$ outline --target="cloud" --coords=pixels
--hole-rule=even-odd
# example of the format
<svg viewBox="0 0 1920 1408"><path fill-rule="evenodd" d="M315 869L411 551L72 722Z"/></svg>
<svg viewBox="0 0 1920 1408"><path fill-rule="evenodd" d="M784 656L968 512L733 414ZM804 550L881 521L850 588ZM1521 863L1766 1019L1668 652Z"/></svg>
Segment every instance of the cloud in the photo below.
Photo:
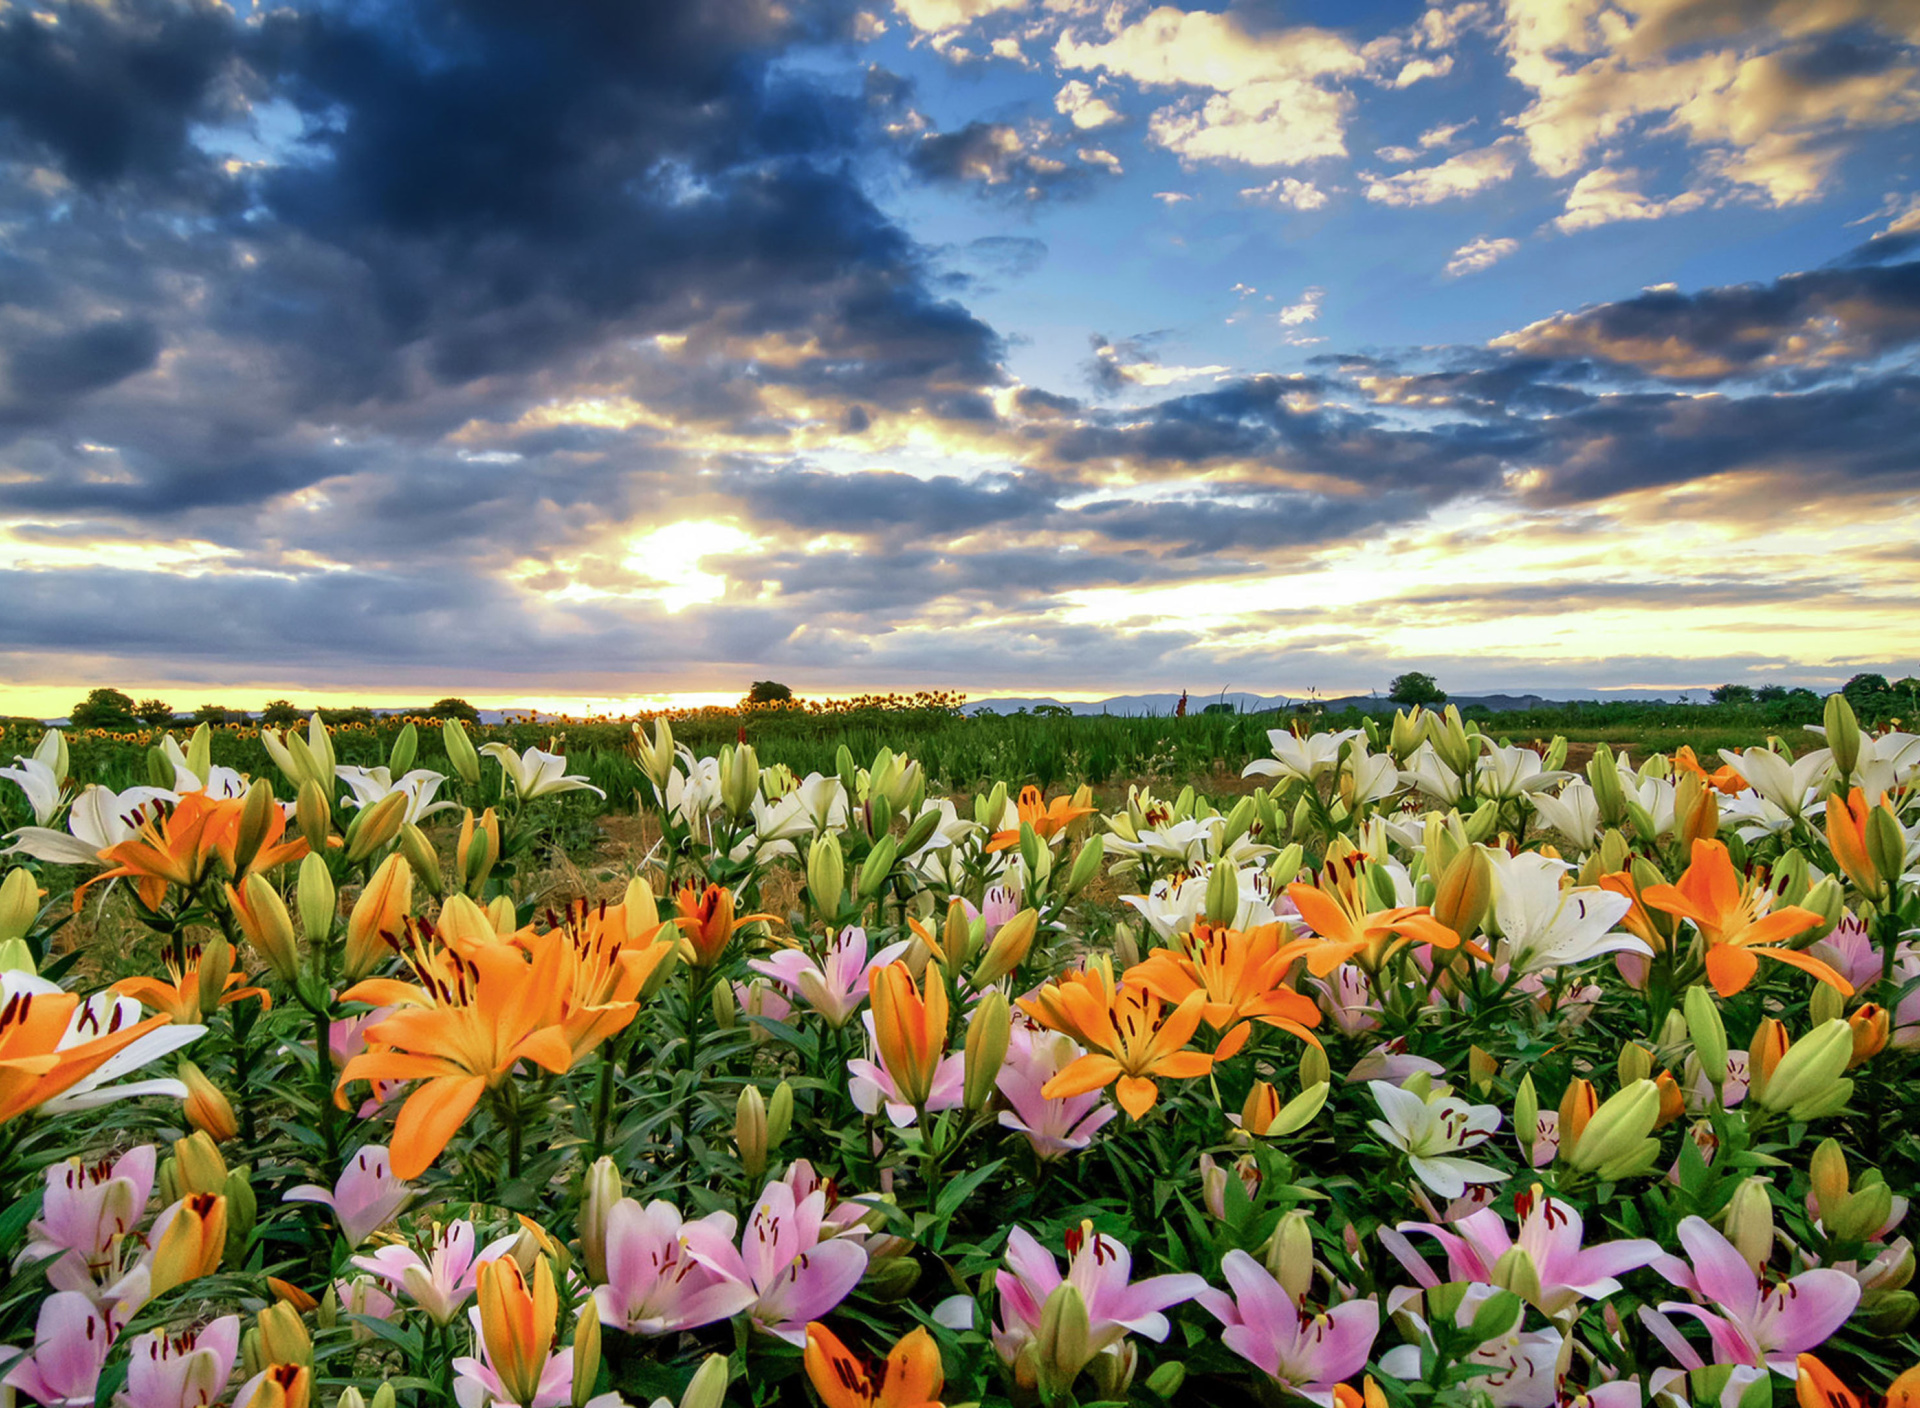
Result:
<svg viewBox="0 0 1920 1408"><path fill-rule="evenodd" d="M1289 177L1275 179L1263 186L1241 189L1240 194L1244 200L1302 211L1314 210L1324 207L1328 202L1328 195L1312 182Z"/></svg>
<svg viewBox="0 0 1920 1408"><path fill-rule="evenodd" d="M907 166L923 179L935 183L972 186L986 192L1028 202L1083 192L1093 170L1119 174L1118 163L1111 153L1083 147L1072 153L1072 160L1051 154L1058 141L1044 123L1024 127L976 120L947 133L923 132L906 150Z"/></svg>
<svg viewBox="0 0 1920 1408"><path fill-rule="evenodd" d="M1254 166L1296 165L1345 153L1344 131L1351 98L1331 82L1364 74L1368 61L1350 41L1335 32L1305 26L1252 32L1235 13L1190 12L1162 6L1118 30L1104 43L1082 43L1063 33L1053 52L1062 69L1107 72L1152 88L1182 87L1202 91L1154 111L1148 125L1154 142L1192 161L1231 161Z"/></svg>
<svg viewBox="0 0 1920 1408"><path fill-rule="evenodd" d="M1021 277L1034 272L1044 263L1049 252L1047 243L1034 237L1010 236L985 236L970 240L964 249L971 258L1001 277Z"/></svg>
<svg viewBox="0 0 1920 1408"><path fill-rule="evenodd" d="M1637 189L1642 173L1603 166L1589 171L1578 180L1568 195L1564 212L1553 222L1563 233L1572 233L1623 220L1651 220L1697 208L1705 202L1705 194L1697 190L1683 192L1666 200L1650 199Z"/></svg>
<svg viewBox="0 0 1920 1408"><path fill-rule="evenodd" d="M1095 129L1121 121L1123 116L1102 97L1096 95L1092 87L1081 80L1072 80L1063 86L1055 96L1054 103L1056 110L1069 118L1077 129Z"/></svg>
<svg viewBox="0 0 1920 1408"><path fill-rule="evenodd" d="M895 0L895 10L917 30L926 33L957 30L991 14L1021 8L1027 0Z"/></svg>
<svg viewBox="0 0 1920 1408"><path fill-rule="evenodd" d="M1514 156L1506 146L1498 145L1460 153L1434 166L1414 169L1389 176L1366 176L1365 196L1369 201L1399 207L1428 205L1468 196L1508 180L1515 168Z"/></svg>
<svg viewBox="0 0 1920 1408"><path fill-rule="evenodd" d="M1449 259L1443 271L1447 277L1457 277L1486 269L1515 252L1519 247L1519 242L1512 238L1492 238L1480 236L1459 247Z"/></svg>
<svg viewBox="0 0 1920 1408"><path fill-rule="evenodd" d="M1324 288L1310 287L1303 292L1300 301L1282 308L1276 316L1283 327L1297 327L1317 320L1324 297Z"/></svg>
<svg viewBox="0 0 1920 1408"><path fill-rule="evenodd" d="M1088 377L1096 387L1108 394L1120 392L1130 386L1161 387L1201 377L1220 377L1231 370L1223 365L1192 367L1162 364L1151 347L1152 338L1125 339L1115 342L1096 334L1090 340L1094 356L1087 365Z"/></svg>

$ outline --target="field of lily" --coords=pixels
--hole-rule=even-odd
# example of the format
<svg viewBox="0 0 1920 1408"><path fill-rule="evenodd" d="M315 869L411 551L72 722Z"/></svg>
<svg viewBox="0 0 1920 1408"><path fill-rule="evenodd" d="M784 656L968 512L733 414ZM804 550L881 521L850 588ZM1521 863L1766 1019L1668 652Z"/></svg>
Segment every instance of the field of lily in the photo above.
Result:
<svg viewBox="0 0 1920 1408"><path fill-rule="evenodd" d="M1 775L0 816L17 815L0 867L0 1394L52 1408L541 1408L1315 1403L1342 1408L1920 1405L1908 1196L1920 1165L1920 735L1864 729L1838 694L1812 738L1696 755L1510 746L1449 711L1268 734L1250 796L1133 788L1110 810L1032 770L980 778L957 806L910 750L765 764L746 739L699 757L659 721L589 767L576 749L484 742L449 721L426 768L412 723L370 758L325 724L247 731L245 766L205 728L122 757L47 729ZM586 800L644 814L647 851L606 884L548 863Z"/></svg>

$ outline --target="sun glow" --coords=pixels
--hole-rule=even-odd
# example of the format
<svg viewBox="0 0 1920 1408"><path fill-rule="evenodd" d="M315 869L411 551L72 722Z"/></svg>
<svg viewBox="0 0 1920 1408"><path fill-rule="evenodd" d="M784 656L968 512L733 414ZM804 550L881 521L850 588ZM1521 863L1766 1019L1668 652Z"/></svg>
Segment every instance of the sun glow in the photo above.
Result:
<svg viewBox="0 0 1920 1408"><path fill-rule="evenodd" d="M656 528L629 540L628 551L621 565L627 570L658 585L657 596L667 611L675 614L690 605L718 600L726 593L728 579L722 574L706 570L702 564L708 557L742 552L751 549L757 541L753 535L730 523L706 520L689 520Z"/></svg>

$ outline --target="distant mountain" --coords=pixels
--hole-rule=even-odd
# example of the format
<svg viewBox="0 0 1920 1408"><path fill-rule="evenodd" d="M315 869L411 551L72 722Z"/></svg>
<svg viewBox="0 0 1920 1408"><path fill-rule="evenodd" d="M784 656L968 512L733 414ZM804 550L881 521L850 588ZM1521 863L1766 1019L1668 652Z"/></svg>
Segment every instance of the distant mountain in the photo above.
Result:
<svg viewBox="0 0 1920 1408"><path fill-rule="evenodd" d="M1171 716L1180 696L1175 692L1112 697L1106 700L1065 702L1049 697L989 697L970 701L965 710L969 715L987 710L1004 715L1041 706L1067 707L1074 715ZM1449 695L1449 702L1465 707L1478 706L1498 713L1532 709L1575 701L1630 700L1637 702L1678 702L1682 691L1653 691L1628 695L1585 689L1567 689L1548 696L1532 693L1513 694ZM1189 696L1188 714L1198 714L1209 704L1225 701L1241 713L1254 713L1308 703L1308 696L1268 696L1231 692L1219 696ZM1319 706L1335 712L1352 707L1390 711L1398 707L1382 695L1352 695L1317 699ZM1704 692L1688 692L1704 701Z"/></svg>

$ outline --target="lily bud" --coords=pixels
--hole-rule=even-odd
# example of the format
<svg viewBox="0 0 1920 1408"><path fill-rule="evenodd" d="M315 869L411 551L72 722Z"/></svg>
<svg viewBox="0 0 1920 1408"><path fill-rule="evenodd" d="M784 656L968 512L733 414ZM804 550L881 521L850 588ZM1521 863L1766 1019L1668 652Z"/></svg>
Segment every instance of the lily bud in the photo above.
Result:
<svg viewBox="0 0 1920 1408"><path fill-rule="evenodd" d="M1814 985L1807 1002L1808 1013L1815 1026L1830 1020L1846 1018L1845 1000L1837 989L1830 984L1819 982Z"/></svg>
<svg viewBox="0 0 1920 1408"><path fill-rule="evenodd" d="M422 829L413 823L403 823L399 833L400 855L404 857L410 870L424 885L430 895L437 899L445 893L445 885L437 851Z"/></svg>
<svg viewBox="0 0 1920 1408"><path fill-rule="evenodd" d="M1836 773L1840 781L1844 782L1850 778L1858 763L1861 746L1861 730L1850 703L1843 694L1836 692L1827 697L1824 713L1824 723L1828 745L1831 751Z"/></svg>
<svg viewBox="0 0 1920 1408"><path fill-rule="evenodd" d="M461 722L454 717L443 720L442 730L443 744L453 771L467 786L477 786L481 778L480 760L476 749Z"/></svg>
<svg viewBox="0 0 1920 1408"><path fill-rule="evenodd" d="M714 986L712 997L712 1010L716 1026L723 1031L730 1031L737 1025L738 1009L731 983L722 981Z"/></svg>
<svg viewBox="0 0 1920 1408"><path fill-rule="evenodd" d="M775 1088L768 1102L767 1113L767 1139L769 1149L777 1149L783 1142L790 1130L794 1105L794 1094L789 1082L782 1080Z"/></svg>
<svg viewBox="0 0 1920 1408"><path fill-rule="evenodd" d="M1514 1110L1513 1127L1523 1155L1530 1160L1537 1133L1539 1112L1536 1089L1530 1073L1523 1077L1517 1089Z"/></svg>
<svg viewBox="0 0 1920 1408"><path fill-rule="evenodd" d="M891 874L898 852L897 840L889 834L878 839L862 865L858 877L858 891L863 898L871 898L881 891Z"/></svg>
<svg viewBox="0 0 1920 1408"><path fill-rule="evenodd" d="M662 794L674 769L675 757L674 741L670 726L664 715L655 719L651 742L647 738L640 723L636 721L632 726L633 737L630 747L643 772Z"/></svg>
<svg viewBox="0 0 1920 1408"><path fill-rule="evenodd" d="M1797 848L1789 848L1772 867L1772 883L1777 896L1777 902L1783 904L1800 904L1811 885L1809 862L1804 853Z"/></svg>
<svg viewBox="0 0 1920 1408"><path fill-rule="evenodd" d="M1829 1137L1816 1148L1809 1164L1810 1183L1817 1215L1822 1222L1830 1226L1831 1220L1845 1204L1850 1195L1850 1173L1845 1155L1837 1141Z"/></svg>
<svg viewBox="0 0 1920 1408"><path fill-rule="evenodd" d="M1004 1064L1010 1040L1010 1009L1005 994L994 988L982 997L969 1024L965 1041L964 1074L965 1107L972 1112L983 1110L995 1092L997 1078Z"/></svg>
<svg viewBox="0 0 1920 1408"><path fill-rule="evenodd" d="M1671 1071L1662 1071L1655 1081L1660 1097L1659 1115L1654 1126L1656 1131L1662 1129L1682 1116L1685 1111L1685 1096Z"/></svg>
<svg viewBox="0 0 1920 1408"><path fill-rule="evenodd" d="M768 1150L767 1121L765 1102L756 1086L749 1084L743 1087L736 1103L736 1119L734 1129L734 1141L745 1174L750 1184L757 1182L766 1171Z"/></svg>
<svg viewBox="0 0 1920 1408"><path fill-rule="evenodd" d="M1491 1089L1500 1065L1495 1058L1477 1045L1470 1046L1468 1057L1468 1069L1470 1082L1477 1093L1484 1097Z"/></svg>
<svg viewBox="0 0 1920 1408"><path fill-rule="evenodd" d="M392 777L401 778L411 769L416 758L418 745L418 729L410 719L397 734L390 748L387 766Z"/></svg>
<svg viewBox="0 0 1920 1408"><path fill-rule="evenodd" d="M1775 1226L1771 1199L1766 1179L1751 1175L1739 1184L1725 1211L1723 1231L1758 1277L1764 1275L1764 1268L1771 1257L1775 1238Z"/></svg>
<svg viewBox="0 0 1920 1408"><path fill-rule="evenodd" d="M1844 913L1845 889L1837 877L1829 875L1808 890L1799 905L1822 916L1822 924L1805 932L1804 936L1809 943L1831 934Z"/></svg>
<svg viewBox="0 0 1920 1408"><path fill-rule="evenodd" d="M1303 847L1298 843L1290 843L1276 854L1268 864L1267 873L1280 889L1296 881L1304 864L1305 857Z"/></svg>
<svg viewBox="0 0 1920 1408"><path fill-rule="evenodd" d="M1717 837L1719 825L1719 811L1716 790L1697 772L1685 771L1676 779L1674 807L1676 837L1683 855L1690 855L1696 840L1711 840Z"/></svg>
<svg viewBox="0 0 1920 1408"><path fill-rule="evenodd" d="M1053 1290L1042 1307L1039 1329L1034 1344L1040 1381L1048 1394L1057 1394L1067 1389L1094 1355L1087 1308L1079 1290L1069 1282L1064 1282Z"/></svg>
<svg viewBox="0 0 1920 1408"><path fill-rule="evenodd" d="M1475 844L1483 843L1493 836L1498 827L1500 811L1498 802L1489 799L1479 805L1465 823L1468 839Z"/></svg>
<svg viewBox="0 0 1920 1408"><path fill-rule="evenodd" d="M310 1408L312 1370L305 1365L275 1364L266 1367L241 1387L236 1396L234 1408Z"/></svg>
<svg viewBox="0 0 1920 1408"><path fill-rule="evenodd" d="M298 872L296 899L303 929L310 943L321 944L328 939L337 915L337 892L325 861L319 853L309 853L302 861Z"/></svg>
<svg viewBox="0 0 1920 1408"><path fill-rule="evenodd" d="M196 1000L201 1013L211 1013L218 1007L225 992L232 969L234 950L222 935L214 934L206 941L196 968Z"/></svg>
<svg viewBox="0 0 1920 1408"><path fill-rule="evenodd" d="M1875 871L1895 885L1905 869L1906 837L1891 807L1884 803L1868 809L1864 830L1866 852Z"/></svg>
<svg viewBox="0 0 1920 1408"><path fill-rule="evenodd" d="M1301 1303L1310 1288L1314 1272L1313 1225L1311 1215L1304 1209L1296 1208L1283 1216L1268 1245L1266 1261L1267 1269L1287 1292L1290 1300L1297 1305Z"/></svg>
<svg viewBox="0 0 1920 1408"><path fill-rule="evenodd" d="M271 785L264 779L257 779L248 787L236 832L232 868L235 875L243 875L247 873L265 841L278 807Z"/></svg>
<svg viewBox="0 0 1920 1408"><path fill-rule="evenodd" d="M234 1266L243 1264L252 1233L257 1222L258 1202L250 1181L250 1171L243 1165L230 1171L222 1195L227 1199L228 1221L225 1260Z"/></svg>
<svg viewBox="0 0 1920 1408"><path fill-rule="evenodd" d="M1466 940L1476 934L1492 902L1493 888L1493 871L1487 852L1479 845L1471 845L1459 852L1438 878L1431 913L1437 921Z"/></svg>
<svg viewBox="0 0 1920 1408"><path fill-rule="evenodd" d="M819 914L830 917L838 914L844 894L845 861L837 835L826 833L815 838L809 848L807 863L807 888L814 908Z"/></svg>
<svg viewBox="0 0 1920 1408"><path fill-rule="evenodd" d="M1426 738L1431 717L1417 704L1410 714L1402 711L1396 711L1389 734L1389 749L1397 762L1404 764Z"/></svg>
<svg viewBox="0 0 1920 1408"><path fill-rule="evenodd" d="M497 896L484 907L484 912L496 937L504 939L512 935L517 927L517 911L511 896L502 894Z"/></svg>
<svg viewBox="0 0 1920 1408"><path fill-rule="evenodd" d="M1034 908L1024 908L998 929L974 973L974 986L981 988L994 984L1017 969L1027 958L1037 931L1038 913ZM1097 844L1097 839L1088 846Z"/></svg>
<svg viewBox="0 0 1920 1408"><path fill-rule="evenodd" d="M295 820L297 828L309 847L310 853L318 854L326 851L331 837L332 819L332 808L327 792L321 783L310 778L301 783L297 796Z"/></svg>
<svg viewBox="0 0 1920 1408"><path fill-rule="evenodd" d="M917 855L931 839L942 819L942 814L936 809L923 809L911 822L900 842L899 854L910 857Z"/></svg>
<svg viewBox="0 0 1920 1408"><path fill-rule="evenodd" d="M707 1356L693 1376L680 1400L679 1408L722 1408L730 1378L730 1367L727 1357L718 1353Z"/></svg>
<svg viewBox="0 0 1920 1408"><path fill-rule="evenodd" d="M465 814L456 845L456 858L461 867L464 889L470 894L480 894L501 854L502 841L498 820L493 808L486 808L477 823L470 809Z"/></svg>
<svg viewBox="0 0 1920 1408"><path fill-rule="evenodd" d="M1759 1097L1762 1107L1800 1121L1842 1106L1851 1095L1852 1081L1841 1079L1853 1057L1854 1043L1852 1028L1844 1021L1836 1020L1822 1025L1794 1044L1778 1062Z"/></svg>
<svg viewBox="0 0 1920 1408"><path fill-rule="evenodd" d="M577 1215L576 1230L582 1249L582 1258L593 1283L604 1283L606 1276L606 1242L608 1218L612 1209L624 1195L623 1183L617 1166L611 1157L601 1156L587 1171L581 1204Z"/></svg>
<svg viewBox="0 0 1920 1408"><path fill-rule="evenodd" d="M1637 1043L1627 1042L1622 1047L1617 1064L1617 1072L1622 1088L1637 1081L1651 1078L1653 1059L1652 1052Z"/></svg>
<svg viewBox="0 0 1920 1408"><path fill-rule="evenodd" d="M212 1193L191 1193L161 1215L167 1222L150 1255L150 1292L155 1297L182 1284L211 1274L218 1269L226 1247L227 1209L225 1197Z"/></svg>
<svg viewBox="0 0 1920 1408"><path fill-rule="evenodd" d="M736 822L750 813L753 800L758 795L760 770L755 751L751 745L742 743L736 747L721 750L721 800L729 816Z"/></svg>
<svg viewBox="0 0 1920 1408"><path fill-rule="evenodd" d="M244 935L277 976L288 983L298 977L300 960L291 918L277 889L261 875L251 873L238 889L230 885L226 888L230 910Z"/></svg>
<svg viewBox="0 0 1920 1408"><path fill-rule="evenodd" d="M1224 858L1213 864L1206 884L1205 915L1210 923L1217 926L1231 926L1238 913L1240 898L1237 866Z"/></svg>
<svg viewBox="0 0 1920 1408"><path fill-rule="evenodd" d="M1577 1171L1594 1173L1622 1167L1642 1153L1660 1113L1660 1095L1652 1080L1641 1079L1627 1086L1600 1105L1576 1136L1568 1162ZM1566 1123L1562 1124L1563 1153L1566 1148Z"/></svg>
<svg viewBox="0 0 1920 1408"><path fill-rule="evenodd" d="M349 916L342 972L345 981L354 982L372 973L385 959L389 951L384 935L400 933L411 910L413 872L402 852L391 854L376 869L353 906Z"/></svg>
<svg viewBox="0 0 1920 1408"><path fill-rule="evenodd" d="M1561 1157L1571 1164L1573 1151L1578 1147L1582 1134L1599 1106L1597 1093L1591 1083L1583 1078L1575 1077L1570 1082L1563 1096L1558 1113Z"/></svg>
<svg viewBox="0 0 1920 1408"><path fill-rule="evenodd" d="M1089 884L1098 873L1104 858L1104 835L1093 835L1082 844L1068 873L1065 892L1068 898L1075 896Z"/></svg>
<svg viewBox="0 0 1920 1408"><path fill-rule="evenodd" d="M572 1342L573 1355L572 1408L584 1408L595 1395L601 1360L601 1325L597 1305L589 1298L584 1304L578 1317Z"/></svg>
<svg viewBox="0 0 1920 1408"><path fill-rule="evenodd" d="M1309 1043L1304 1046L1297 1069L1303 1091L1312 1089L1315 1085L1326 1085L1330 1080L1330 1063L1323 1046Z"/></svg>
<svg viewBox="0 0 1920 1408"><path fill-rule="evenodd" d="M394 840L405 820L409 797L405 792L396 790L371 807L362 808L348 825L346 837L346 849L349 862L358 864Z"/></svg>
<svg viewBox="0 0 1920 1408"><path fill-rule="evenodd" d="M1544 1298L1544 1292L1537 1265L1525 1247L1515 1245L1499 1257L1491 1272L1490 1281L1495 1287L1512 1293L1530 1304L1539 1305Z"/></svg>
<svg viewBox="0 0 1920 1408"><path fill-rule="evenodd" d="M1851 1194L1829 1219L1823 1218L1823 1224L1831 1237L1843 1240L1863 1241L1878 1235L1892 1217L1893 1197L1891 1186L1883 1182L1868 1182L1863 1178L1861 1186Z"/></svg>
<svg viewBox="0 0 1920 1408"><path fill-rule="evenodd" d="M191 1125L219 1144L233 1138L238 1134L238 1123L230 1101L196 1064L183 1060L178 1065L177 1076L185 1084L188 1093L183 1102L183 1112Z"/></svg>
<svg viewBox="0 0 1920 1408"><path fill-rule="evenodd" d="M1889 1039L1890 1025L1889 1015L1886 1009L1876 1004L1868 1003L1856 1010L1847 1021L1853 1036L1853 1050L1849 1068L1863 1064L1885 1048Z"/></svg>
<svg viewBox="0 0 1920 1408"><path fill-rule="evenodd" d="M304 1324L294 1307L282 1301L276 1301L258 1314L256 1318L260 1351L267 1363L312 1365L312 1342Z"/></svg>
<svg viewBox="0 0 1920 1408"><path fill-rule="evenodd" d="M32 874L22 866L10 870L0 885L0 942L22 941L39 915L41 893Z"/></svg>
<svg viewBox="0 0 1920 1408"><path fill-rule="evenodd" d="M1703 985L1695 985L1687 990L1683 1001L1689 1035L1708 1081L1716 1088L1725 1084L1728 1074L1728 1043L1727 1036L1714 995Z"/></svg>
<svg viewBox="0 0 1920 1408"><path fill-rule="evenodd" d="M170 1162L174 1185L170 1195L174 1200L196 1193L223 1194L229 1175L229 1170L214 1141L202 1131L174 1142L173 1158Z"/></svg>
<svg viewBox="0 0 1920 1408"><path fill-rule="evenodd" d="M1763 1093L1776 1068L1789 1049L1790 1038L1783 1024L1772 1018L1761 1018L1749 1048L1749 1093L1756 1098Z"/></svg>
<svg viewBox="0 0 1920 1408"><path fill-rule="evenodd" d="M1169 1360L1161 1363L1149 1374L1146 1383L1149 1390L1164 1400L1173 1400L1183 1386L1187 1371L1184 1364L1176 1360ZM1380 1408L1385 1408L1384 1399Z"/></svg>

